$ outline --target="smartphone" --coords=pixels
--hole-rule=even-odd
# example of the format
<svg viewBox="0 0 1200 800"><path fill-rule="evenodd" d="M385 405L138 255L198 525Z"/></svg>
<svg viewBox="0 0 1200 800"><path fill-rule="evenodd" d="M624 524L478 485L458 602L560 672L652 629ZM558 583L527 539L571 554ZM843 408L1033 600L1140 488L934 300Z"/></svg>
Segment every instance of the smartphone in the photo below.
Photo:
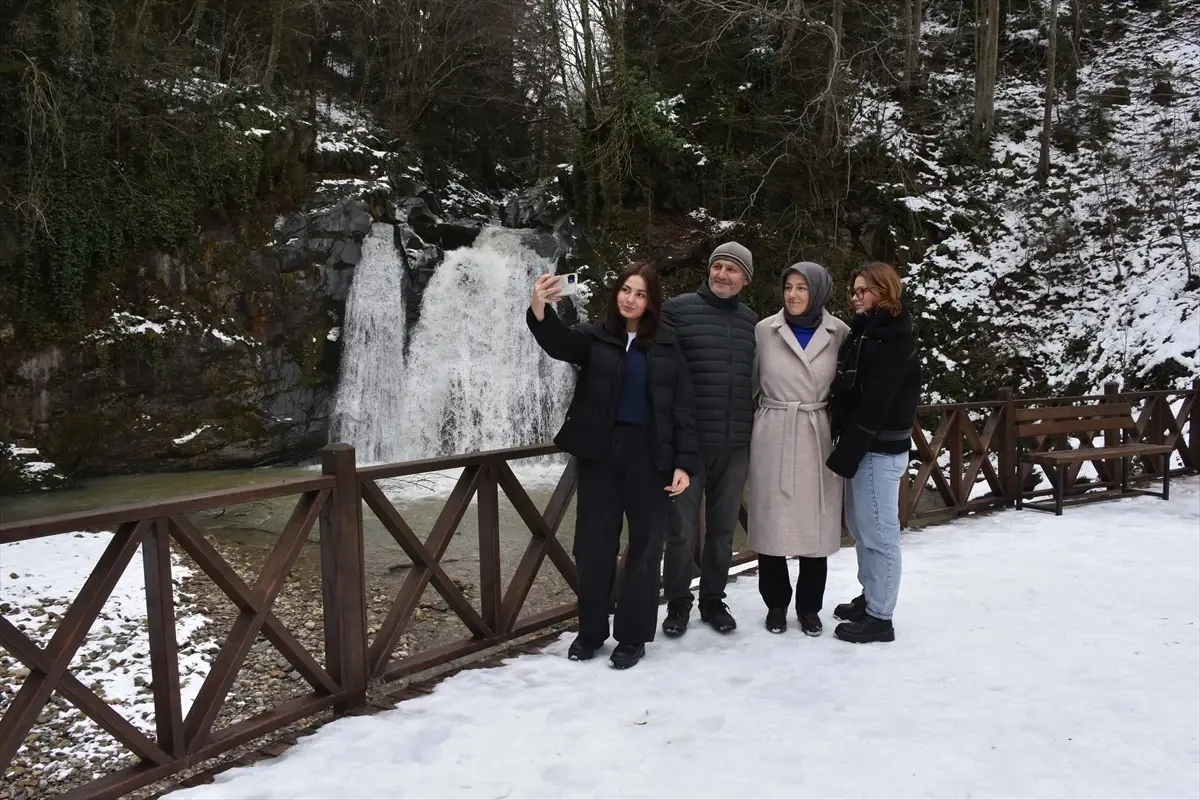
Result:
<svg viewBox="0 0 1200 800"><path fill-rule="evenodd" d="M558 276L560 281L560 295L565 296L572 295L576 293L578 289L578 277L577 273L570 273Z"/></svg>

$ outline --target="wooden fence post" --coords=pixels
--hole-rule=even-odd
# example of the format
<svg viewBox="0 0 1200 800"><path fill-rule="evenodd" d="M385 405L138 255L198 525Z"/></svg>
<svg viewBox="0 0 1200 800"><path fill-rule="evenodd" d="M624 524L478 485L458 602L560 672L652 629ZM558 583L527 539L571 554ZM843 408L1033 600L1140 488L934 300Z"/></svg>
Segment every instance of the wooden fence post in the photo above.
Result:
<svg viewBox="0 0 1200 800"><path fill-rule="evenodd" d="M1113 479L1116 487L1124 486L1124 479L1125 459L1115 459L1110 462L1113 473ZM1119 394L1119 386L1117 382L1110 381L1105 383L1103 392L1106 397L1104 403L1113 403L1118 401L1115 396ZM1115 447L1122 444L1121 437L1123 432L1116 430L1105 430L1104 435L1105 447Z"/></svg>
<svg viewBox="0 0 1200 800"><path fill-rule="evenodd" d="M170 756L181 758L185 755L184 728L180 694L180 681L168 519L164 517L155 520L152 528L143 538L142 549L147 607L147 624L152 677L151 685L155 708L156 742Z"/></svg>
<svg viewBox="0 0 1200 800"><path fill-rule="evenodd" d="M964 418L968 413L964 408L956 407L951 413L951 422L947 441L949 478L950 489L954 498L956 515L961 515L966 511L969 494L971 487L963 487L963 470ZM971 424L968 418L965 424Z"/></svg>
<svg viewBox="0 0 1200 800"><path fill-rule="evenodd" d="M477 495L479 558L480 581L479 585L481 616L494 635L501 633L502 622L501 547L498 501L498 470L495 463L487 462L481 469Z"/></svg>
<svg viewBox="0 0 1200 800"><path fill-rule="evenodd" d="M997 450L998 469L1005 507L1014 505L1019 488L1016 430L1016 412L1014 394L1012 387L1004 387L999 390L999 397L1001 404L1001 419L999 425L999 440Z"/></svg>
<svg viewBox="0 0 1200 800"><path fill-rule="evenodd" d="M322 514L320 528L326 668L330 675L347 693L345 700L334 708L340 713L365 704L368 677L366 627L365 566L361 495L357 474L354 447L343 443L333 443L322 449L323 474L337 478L332 497Z"/></svg>
<svg viewBox="0 0 1200 800"><path fill-rule="evenodd" d="M1198 429L1200 425L1200 377L1195 377L1192 383L1192 393L1190 410L1188 418L1189 432L1189 449L1191 460L1191 467L1193 472L1200 472L1200 433Z"/></svg>

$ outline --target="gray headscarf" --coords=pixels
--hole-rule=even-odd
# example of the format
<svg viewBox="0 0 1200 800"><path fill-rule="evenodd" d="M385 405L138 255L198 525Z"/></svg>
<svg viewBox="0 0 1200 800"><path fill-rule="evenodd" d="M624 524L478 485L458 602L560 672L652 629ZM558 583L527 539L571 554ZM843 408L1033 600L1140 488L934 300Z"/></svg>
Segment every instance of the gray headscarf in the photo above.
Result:
<svg viewBox="0 0 1200 800"><path fill-rule="evenodd" d="M790 314L784 306L783 312L788 322L810 328L816 328L821 324L824 308L832 297L833 287L832 279L826 269L817 263L802 261L787 267L781 275L781 288L786 287L788 277L792 272L803 276L809 289L809 304L805 312L798 316Z"/></svg>

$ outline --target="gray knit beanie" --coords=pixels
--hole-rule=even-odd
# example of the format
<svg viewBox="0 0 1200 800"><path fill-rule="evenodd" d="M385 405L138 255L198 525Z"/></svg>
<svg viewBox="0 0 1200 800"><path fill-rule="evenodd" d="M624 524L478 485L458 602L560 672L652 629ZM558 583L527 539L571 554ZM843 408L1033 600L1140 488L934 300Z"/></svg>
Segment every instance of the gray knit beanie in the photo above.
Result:
<svg viewBox="0 0 1200 800"><path fill-rule="evenodd" d="M729 242L716 247L709 259L708 264L710 268L714 262L720 259L730 260L739 265L745 273L749 281L753 275L753 258L750 250L737 242Z"/></svg>

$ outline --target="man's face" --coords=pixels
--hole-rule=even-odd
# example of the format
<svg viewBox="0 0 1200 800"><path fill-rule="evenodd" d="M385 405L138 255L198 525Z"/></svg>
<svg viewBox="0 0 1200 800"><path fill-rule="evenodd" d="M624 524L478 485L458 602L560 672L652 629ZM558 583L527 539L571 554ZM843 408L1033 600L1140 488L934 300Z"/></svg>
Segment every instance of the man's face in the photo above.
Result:
<svg viewBox="0 0 1200 800"><path fill-rule="evenodd" d="M715 295L723 299L728 299L736 296L749 282L745 272L736 262L728 259L718 259L709 267L709 287Z"/></svg>

